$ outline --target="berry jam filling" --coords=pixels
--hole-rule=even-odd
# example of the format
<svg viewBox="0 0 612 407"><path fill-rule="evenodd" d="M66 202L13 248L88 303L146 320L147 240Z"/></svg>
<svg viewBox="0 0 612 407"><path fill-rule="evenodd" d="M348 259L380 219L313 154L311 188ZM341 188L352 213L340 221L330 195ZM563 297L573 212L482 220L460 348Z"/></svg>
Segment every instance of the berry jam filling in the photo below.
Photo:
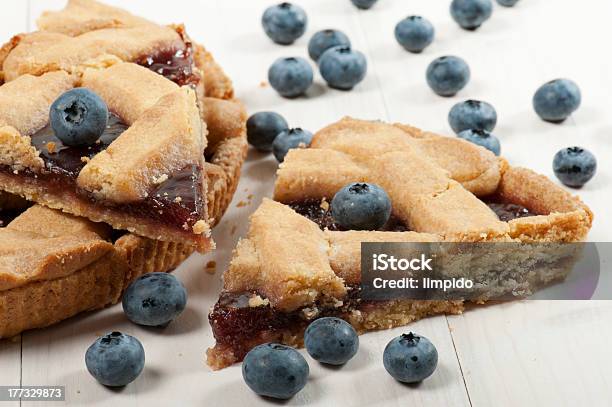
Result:
<svg viewBox="0 0 612 407"><path fill-rule="evenodd" d="M249 304L249 299L257 295L251 292L235 293L223 292L209 315L209 319L215 339L219 345L230 347L234 355L241 361L251 348L259 344L275 339L275 335L280 335L289 329L302 333L311 321L306 317L302 309L290 312L284 312L276 310L268 305L252 307ZM317 317L333 316L341 317L351 310L356 308L360 304L359 295L359 287L349 288L347 299L343 301L343 306L338 308L321 305L316 306L321 312Z"/></svg>
<svg viewBox="0 0 612 407"><path fill-rule="evenodd" d="M293 202L288 204L294 211L316 223L323 230L327 229L331 231L340 231L347 230L342 228L334 221L328 204L324 204L323 206L320 200L304 200L306 201ZM410 230L401 220L392 215L388 222L379 230L382 231L401 232Z"/></svg>
<svg viewBox="0 0 612 407"><path fill-rule="evenodd" d="M527 208L518 204L498 202L490 202L484 201L487 205L498 217L500 221L507 222L514 219L533 216L538 216L534 213Z"/></svg>
<svg viewBox="0 0 612 407"><path fill-rule="evenodd" d="M160 51L154 54L142 57L135 62L163 76L181 86L187 85L194 86L198 84L200 77L193 70L193 50L191 44L187 43L184 49L173 49Z"/></svg>
<svg viewBox="0 0 612 407"><path fill-rule="evenodd" d="M46 188L57 193L64 193L70 186L75 191L79 198L96 205L113 206L108 202L99 202L86 192L77 188L76 181L79 173L89 159L105 149L128 127L119 117L111 113L106 130L95 144L88 146L82 146L76 147L64 145L55 135L49 124L31 136L32 145L40 152L40 157L44 161L46 172L35 174L26 170L15 174L10 167L0 166L0 171L25 178L25 182L38 183L44 183ZM131 215L152 220L165 225L177 225L191 227L199 220L203 206L201 169L194 165L189 165L170 175L168 179L160 184L142 201L134 203L117 205L118 209Z"/></svg>

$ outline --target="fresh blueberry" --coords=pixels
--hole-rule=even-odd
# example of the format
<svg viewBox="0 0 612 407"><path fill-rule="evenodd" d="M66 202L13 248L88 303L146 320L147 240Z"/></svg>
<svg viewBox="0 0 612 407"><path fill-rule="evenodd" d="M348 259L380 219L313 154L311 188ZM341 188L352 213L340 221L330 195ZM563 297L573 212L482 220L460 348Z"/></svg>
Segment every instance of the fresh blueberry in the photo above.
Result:
<svg viewBox="0 0 612 407"><path fill-rule="evenodd" d="M410 52L417 53L422 52L425 48L431 44L434 38L434 27L428 20L420 16L410 16L398 22L395 28L395 38L403 48Z"/></svg>
<svg viewBox="0 0 612 407"><path fill-rule="evenodd" d="M279 162L283 162L286 155L290 149L310 146L313 136L311 132L298 128L295 128L286 130L278 134L272 145L272 150L274 155Z"/></svg>
<svg viewBox="0 0 612 407"><path fill-rule="evenodd" d="M325 51L332 47L339 46L351 46L350 39L341 31L333 29L328 29L319 31L313 35L308 44L308 51L310 58L316 62Z"/></svg>
<svg viewBox="0 0 612 407"><path fill-rule="evenodd" d="M353 183L347 185L338 191L333 198L331 204L331 210L333 218L342 228L353 230L377 230L384 226L389 219L391 214L391 202L389 197L385 191L377 185L366 183Z"/></svg>
<svg viewBox="0 0 612 407"><path fill-rule="evenodd" d="M392 377L401 382L408 383L414 383L419 382L430 376L435 370L437 366L438 354L434 345L425 337L412 333L408 333L395 338L387 344L383 356L383 360L385 368Z"/></svg>
<svg viewBox="0 0 612 407"><path fill-rule="evenodd" d="M293 98L304 94L308 88L313 84L313 71L310 65L305 59L297 57L290 57L277 59L268 71L268 78L271 85L280 95L289 98Z"/></svg>
<svg viewBox="0 0 612 407"><path fill-rule="evenodd" d="M561 122L578 109L581 103L581 93L579 88L574 81L566 79L557 79L546 83L537 90L533 97L533 106L536 112L543 120L553 122Z"/></svg>
<svg viewBox="0 0 612 407"><path fill-rule="evenodd" d="M589 151L580 147L571 147L560 150L555 156L553 162L553 170L558 179L565 185L570 187L579 188L585 184L595 175L597 164L595 156Z"/></svg>
<svg viewBox="0 0 612 407"><path fill-rule="evenodd" d="M56 136L61 140L63 144L70 146L79 146L90 145L96 142L103 133L106 128L108 121L108 108L104 101L96 94L90 90L85 88L74 88L64 93L51 104L49 116L51 126Z"/></svg>
<svg viewBox="0 0 612 407"><path fill-rule="evenodd" d="M485 130L491 132L495 128L497 121L497 115L495 110L492 105L484 101L472 100L468 100L455 104L451 109L448 116L449 124L456 134L468 129L481 130Z"/></svg>
<svg viewBox="0 0 612 407"><path fill-rule="evenodd" d="M336 46L325 51L321 56L319 60L319 69L322 76L330 87L342 90L349 90L363 80L367 71L367 64L365 56L361 52L353 50L348 46Z"/></svg>
<svg viewBox="0 0 612 407"><path fill-rule="evenodd" d="M512 7L520 0L497 0L497 3L502 6L508 7Z"/></svg>
<svg viewBox="0 0 612 407"><path fill-rule="evenodd" d="M351 0L351 1L357 8L365 10L369 9L379 0Z"/></svg>
<svg viewBox="0 0 612 407"><path fill-rule="evenodd" d="M124 386L135 380L143 370L145 362L145 355L143 346L137 339L129 335L118 332L113 332L97 339L88 349L85 356L86 367L92 376L99 382L104 385L113 387Z"/></svg>
<svg viewBox="0 0 612 407"><path fill-rule="evenodd" d="M359 338L354 328L348 323L342 319L331 317L325 317L316 320L309 325L306 330L304 336L304 342L306 349L310 356L319 362L334 365L341 365L346 363L357 353L359 346Z"/></svg>
<svg viewBox="0 0 612 407"><path fill-rule="evenodd" d="M453 96L468 84L470 77L470 69L466 62L461 58L454 56L444 56L436 59L428 66L426 77L428 84L435 93L441 96Z"/></svg>
<svg viewBox="0 0 612 407"><path fill-rule="evenodd" d="M248 142L258 150L267 152L272 151L272 144L277 135L286 130L288 130L288 125L285 119L280 114L273 112L265 111L253 114L247 121L247 136Z"/></svg>
<svg viewBox="0 0 612 407"><path fill-rule="evenodd" d="M295 349L284 345L272 343L267 343L258 346L249 351L245 357L242 366L242 375L247 385L258 395L281 399L289 399L301 390L306 384L309 374L309 366L303 356Z"/></svg>
<svg viewBox="0 0 612 407"><path fill-rule="evenodd" d="M475 144L479 145L489 150L499 157L501 150L500 142L497 137L485 130L469 129L463 131L458 134L458 137L471 142Z"/></svg>
<svg viewBox="0 0 612 407"><path fill-rule="evenodd" d="M136 324L148 326L164 326L176 318L185 309L187 298L187 293L181 282L172 275L167 273L156 272L146 274L140 277L130 284L125 293L122 300L123 309L128 319Z"/></svg>
<svg viewBox="0 0 612 407"><path fill-rule="evenodd" d="M307 16L304 10L300 7L291 3L284 2L277 5L271 6L266 9L262 17L262 23L264 30L270 39L276 43L284 45L288 45L292 43L303 35L306 29L307 23Z"/></svg>
<svg viewBox="0 0 612 407"><path fill-rule="evenodd" d="M453 0L450 7L451 16L461 27L467 30L475 30L481 26L485 21L489 19L492 13L492 4L491 0Z"/></svg>

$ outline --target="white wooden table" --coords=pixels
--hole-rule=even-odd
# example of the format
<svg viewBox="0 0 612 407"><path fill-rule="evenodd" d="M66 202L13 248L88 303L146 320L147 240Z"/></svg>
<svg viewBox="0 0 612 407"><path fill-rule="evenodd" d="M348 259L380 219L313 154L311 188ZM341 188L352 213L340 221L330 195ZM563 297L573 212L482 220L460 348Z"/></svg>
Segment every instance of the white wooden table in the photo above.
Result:
<svg viewBox="0 0 612 407"><path fill-rule="evenodd" d="M521 0L513 10L496 6L492 19L476 32L464 32L450 19L447 0L381 0L374 9L360 13L346 0L296 0L309 14L309 32L293 46L274 46L264 35L259 22L262 11L272 0L221 0L108 1L163 23L184 22L191 36L209 47L234 80L238 95L252 112L271 109L284 115L292 125L316 130L346 115L408 123L436 132L451 134L446 118L451 105L467 97L487 100L496 107L500 119L496 131L502 143L502 154L516 165L524 165L552 177L551 163L554 153L564 146L579 145L589 148L599 159L598 175L579 193L597 215L589 240L611 241L612 155L612 59L610 52L612 2L600 0ZM531 301L479 308L458 316L429 318L407 328L362 335L360 354L340 370L328 369L310 361L311 375L308 386L287 405L492 406L536 405L541 406L612 406L612 302ZM13 342L0 342L0 385L65 385L69 405L169 405L236 406L270 404L254 395L242 382L239 365L214 373L204 363L204 351L214 343L206 315L220 291L220 278L237 240L247 232L247 218L264 196L270 196L277 164L272 157L250 152L234 203L214 234L219 249L208 256L193 255L176 273L189 289L189 304L184 314L164 331L145 329L127 322L119 305L92 315L79 316L51 328L23 334ZM306 41L317 29L341 28L369 60L368 78L351 93L327 89L318 74L308 97L290 101L281 98L269 87L261 86L274 59L283 56L307 56ZM138 336L146 350L146 367L142 375L124 390L114 391L97 384L84 368L84 352L97 336L111 330L119 330ZM429 337L439 350L439 366L435 374L416 388L401 385L388 376L382 365L382 351L387 341L408 329ZM575 115L560 126L541 122L531 108L531 95L540 84L557 77L570 77L582 87L583 105ZM472 71L472 82L454 98L437 98L424 83L425 67L435 57L453 53L467 59ZM63 7L64 0L3 0L0 23L2 41L17 32L35 29L35 20L42 10ZM436 26L436 42L421 55L405 53L393 40L394 23L410 14L423 14ZM217 274L204 273L204 264L211 260L217 261Z"/></svg>

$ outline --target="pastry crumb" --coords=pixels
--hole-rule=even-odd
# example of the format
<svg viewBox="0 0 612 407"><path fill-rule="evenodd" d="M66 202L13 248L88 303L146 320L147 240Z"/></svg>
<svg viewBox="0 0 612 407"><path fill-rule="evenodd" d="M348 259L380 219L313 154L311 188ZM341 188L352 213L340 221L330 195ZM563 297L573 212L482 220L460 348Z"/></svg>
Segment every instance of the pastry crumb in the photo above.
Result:
<svg viewBox="0 0 612 407"><path fill-rule="evenodd" d="M234 235L237 230L237 226L235 225L233 225L230 231L230 234L233 235Z"/></svg>
<svg viewBox="0 0 612 407"><path fill-rule="evenodd" d="M241 200L241 201L238 202L236 206L238 208L244 207L248 205L248 203Z"/></svg>
<svg viewBox="0 0 612 407"><path fill-rule="evenodd" d="M216 265L217 265L216 261L210 260L212 261L207 262L205 266L205 271L207 274L214 275L216 272Z"/></svg>
<svg viewBox="0 0 612 407"><path fill-rule="evenodd" d="M175 203L180 203L182 200L183 199L179 196L177 196L174 200Z"/></svg>
<svg viewBox="0 0 612 407"><path fill-rule="evenodd" d="M330 207L329 201L328 203L325 197L321 201L320 206L324 211L328 211Z"/></svg>
<svg viewBox="0 0 612 407"><path fill-rule="evenodd" d="M262 88L264 88L268 86L268 82L264 81L261 81L259 85Z"/></svg>
<svg viewBox="0 0 612 407"><path fill-rule="evenodd" d="M254 295L256 296L249 298L249 307L253 308L256 307L265 306L269 305L269 300L258 295Z"/></svg>
<svg viewBox="0 0 612 407"><path fill-rule="evenodd" d="M167 174L162 174L161 176L157 177L153 177L153 180L154 184L158 185L164 182L169 178Z"/></svg>
<svg viewBox="0 0 612 407"><path fill-rule="evenodd" d="M80 158L81 162L86 163L88 163L90 160L90 158L85 156L83 156Z"/></svg>
<svg viewBox="0 0 612 407"><path fill-rule="evenodd" d="M46 145L47 151L52 154L56 152L56 143L54 142L47 142Z"/></svg>
<svg viewBox="0 0 612 407"><path fill-rule="evenodd" d="M195 234L200 234L204 233L208 231L208 226L204 220L199 220L194 224L192 229Z"/></svg>

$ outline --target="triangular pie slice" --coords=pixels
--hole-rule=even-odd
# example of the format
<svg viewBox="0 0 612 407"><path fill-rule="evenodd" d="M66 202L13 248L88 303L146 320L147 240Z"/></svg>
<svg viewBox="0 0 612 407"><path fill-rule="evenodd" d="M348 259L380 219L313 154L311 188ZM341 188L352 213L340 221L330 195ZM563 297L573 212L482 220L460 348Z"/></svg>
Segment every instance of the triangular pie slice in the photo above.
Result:
<svg viewBox="0 0 612 407"><path fill-rule="evenodd" d="M45 103L62 92L54 92L53 86L60 86L62 90L88 81L93 88L115 102L116 115L130 124L163 95L178 88L175 84L187 86L194 89L200 115L208 132L204 140L206 162L200 163L206 180L201 196L183 202L183 207L193 201L197 207L200 199L209 210L209 215L200 216L204 223L188 219L180 225L185 230L191 227L195 234L206 234L210 225L219 221L235 190L246 151L245 126L246 116L242 105L233 99L231 82L209 53L201 46L192 44L181 26L161 26L121 10L93 1L70 1L64 10L44 13L39 22L42 31L17 36L3 47L0 59L9 99L13 97L9 84L20 90L34 86L49 86L48 94L42 96ZM161 173L159 163L175 167L181 158L166 154L169 150L158 149L160 141L168 147L175 139L160 126L156 126L158 135L165 135L156 145L151 136L148 150L140 149L140 156L126 152L137 145L138 133L151 131L142 119L111 149L83 167L77 184L96 199L112 204L136 200L144 194L155 193L149 181L159 182L168 175ZM13 158L9 159L13 171L21 165L19 160L34 160L26 163L29 169L40 168L41 164L24 138L18 138L8 129L5 141L10 140ZM175 241L178 237L162 230L152 233L135 224L126 226L130 219L115 219L113 227L123 227L148 237ZM40 107L20 135L29 135L44 119L45 114ZM6 109L6 125L21 119L19 115L31 114L33 108L22 111ZM92 219L109 221L109 216L99 216L77 207L72 210L63 209ZM184 162L193 161L194 145L186 138L181 141L182 151L173 151L184 158L188 148L192 148L192 157ZM13 185L3 186L0 181L0 188L35 198L30 187L24 191ZM161 76L155 79L151 74L139 76L136 63ZM135 61L122 69L105 71L120 61ZM196 210L190 215L172 212L173 222L178 222L181 217L199 215ZM199 250L206 250L205 238L195 237ZM158 122L154 109L148 116L150 122ZM129 95L130 102L122 104L117 98ZM126 161L115 153L118 148L123 150ZM100 75L84 74L95 70L103 71ZM165 109L163 104L155 110L162 115ZM164 118L171 119L174 113L170 110ZM161 196L173 193L161 189ZM192 235L182 238L193 243ZM149 163L141 166L144 155ZM54 207L62 206L56 202L48 204ZM181 125L174 121L177 132ZM116 160L108 160L112 153ZM11 85L15 79L20 85ZM180 177L190 177L187 172Z"/></svg>
<svg viewBox="0 0 612 407"><path fill-rule="evenodd" d="M410 300L366 301L360 298L361 271L360 254L361 242L574 242L583 240L591 227L593 214L583 203L544 177L526 169L512 167L483 148L459 139L442 137L407 126L364 121L347 118L316 133L310 148L290 150L278 171L274 195L276 201L265 199L252 216L248 236L239 242L228 270L224 274L224 290L209 316L217 344L208 351L208 364L217 369L241 360L252 347L264 342L280 342L295 346L302 346L304 329L313 319L323 316L336 316L346 319L360 332L401 326L428 315L463 312L463 300ZM391 199L393 210L390 222L380 231L343 231L332 219L328 204L338 190L349 182L374 182L384 187ZM549 282L564 278L568 270L566 266L550 269L544 266L519 284L527 292Z"/></svg>

